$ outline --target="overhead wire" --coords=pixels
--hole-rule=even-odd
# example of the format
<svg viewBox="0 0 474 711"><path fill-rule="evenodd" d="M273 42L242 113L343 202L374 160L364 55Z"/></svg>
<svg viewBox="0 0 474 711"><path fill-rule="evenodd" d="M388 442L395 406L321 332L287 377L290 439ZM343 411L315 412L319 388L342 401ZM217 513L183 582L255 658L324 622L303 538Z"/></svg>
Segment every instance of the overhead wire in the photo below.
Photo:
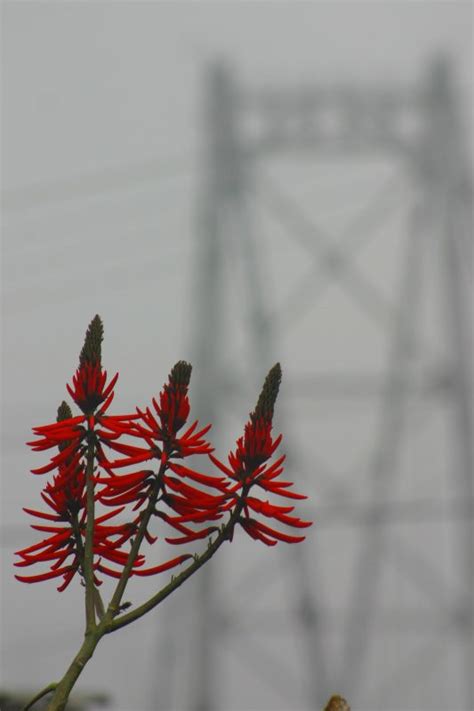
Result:
<svg viewBox="0 0 474 711"><path fill-rule="evenodd" d="M96 171L87 172L76 176L35 183L19 187L2 190L2 206L5 211L12 212L60 204L69 201L81 200L112 192L127 190L146 184L151 184L183 175L189 174L193 167L192 158L186 153L139 162Z"/></svg>

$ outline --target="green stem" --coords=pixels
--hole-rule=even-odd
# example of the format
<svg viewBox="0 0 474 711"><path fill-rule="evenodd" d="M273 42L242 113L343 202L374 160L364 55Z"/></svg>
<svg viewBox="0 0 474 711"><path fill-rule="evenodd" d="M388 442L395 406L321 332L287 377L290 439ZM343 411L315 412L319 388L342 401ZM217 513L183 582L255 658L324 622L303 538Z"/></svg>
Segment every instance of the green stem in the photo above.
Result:
<svg viewBox="0 0 474 711"><path fill-rule="evenodd" d="M53 691L57 688L57 683L51 683L38 693L24 706L22 711L27 711L34 706L36 702L44 696Z"/></svg>
<svg viewBox="0 0 474 711"><path fill-rule="evenodd" d="M84 579L85 578L84 569L84 547L77 513L71 516L71 522L78 555L80 563L79 570ZM100 621L104 617L105 611L102 599L99 591L94 582L94 600L96 613ZM87 618L86 623L87 625Z"/></svg>
<svg viewBox="0 0 474 711"><path fill-rule="evenodd" d="M86 470L86 501L87 509L86 530L84 550L84 575L86 590L85 598L86 616L86 633L94 629L96 625L95 612L95 604L96 598L93 567L93 550L94 528L94 483L93 478L94 470L95 442L93 437L91 436L88 444Z"/></svg>
<svg viewBox="0 0 474 711"><path fill-rule="evenodd" d="M230 538L242 510L250 486L244 486L236 506L229 519L216 538L201 555L196 557L192 564L155 595L142 605L129 613L116 618L122 596L156 502L161 486L161 475L164 470L163 464L158 474L156 483L151 495L149 503L141 522L126 565L105 615L99 624L88 625L82 646L74 658L64 676L58 684L52 684L35 697L29 706L50 691L55 690L46 711L64 711L71 691L87 663L92 656L102 636L121 628L141 617L160 603L208 561L216 552L225 540ZM89 526L89 517L86 528L86 539L84 561L86 584L86 602L88 590L92 591L92 604L94 604L94 591L92 563L92 543L93 525ZM93 470L94 444L90 443L87 456L87 478L88 515L91 511L93 520ZM87 588L87 580L93 583ZM86 606L87 610L90 614L90 607ZM90 496L92 491L92 506Z"/></svg>
<svg viewBox="0 0 474 711"><path fill-rule="evenodd" d="M161 464L147 507L143 513L142 517L127 560L107 610L108 619L113 619L118 613L120 609L120 604L127 584L134 564L147 529L148 524L155 508L157 499L161 488L162 476L166 468L166 464Z"/></svg>
<svg viewBox="0 0 474 711"><path fill-rule="evenodd" d="M86 633L83 644L71 663L68 669L60 682L56 685L54 694L47 708L47 711L63 711L66 707L69 695L74 685L93 653L100 639L104 633L102 629L97 628L93 631Z"/></svg>
<svg viewBox="0 0 474 711"><path fill-rule="evenodd" d="M155 607L170 595L173 591L179 587L208 561L217 551L225 540L227 540L241 513L249 487L245 486L238 502L227 523L221 530L219 534L216 538L201 555L195 558L194 562L178 575L172 578L169 584L144 603L130 612L112 620L105 621L105 633L110 633L127 625L138 619Z"/></svg>

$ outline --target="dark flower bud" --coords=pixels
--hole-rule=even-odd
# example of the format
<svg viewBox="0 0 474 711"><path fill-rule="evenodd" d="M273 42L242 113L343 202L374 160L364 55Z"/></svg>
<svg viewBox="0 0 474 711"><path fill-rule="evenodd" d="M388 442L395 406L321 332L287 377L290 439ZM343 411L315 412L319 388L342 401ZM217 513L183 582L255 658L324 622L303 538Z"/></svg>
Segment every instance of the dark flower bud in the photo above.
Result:
<svg viewBox="0 0 474 711"><path fill-rule="evenodd" d="M69 406L65 401L62 401L61 405L58 407L56 420L58 423L69 419L73 417L72 411ZM58 442L58 448L61 453L71 445L71 440L67 440Z"/></svg>
<svg viewBox="0 0 474 711"><path fill-rule="evenodd" d="M68 404L63 400L61 404L58 408L56 421L59 422L72 418L73 416L71 409Z"/></svg>
<svg viewBox="0 0 474 711"><path fill-rule="evenodd" d="M278 362L270 370L266 378L256 406L254 412L250 414L250 420L254 423L260 419L271 422L273 417L274 407L279 390L282 376L281 366Z"/></svg>
<svg viewBox="0 0 474 711"><path fill-rule="evenodd" d="M95 365L101 363L101 345L103 338L103 324L100 316L96 315L89 325L87 330L83 347L80 354L79 361L81 367L87 363Z"/></svg>
<svg viewBox="0 0 474 711"><path fill-rule="evenodd" d="M168 383L164 385L162 392L160 394L160 418L165 431L167 432L167 436L174 436L185 423L188 417L190 409L187 393L191 375L192 367L190 364L184 361L178 361L173 367L168 378Z"/></svg>
<svg viewBox="0 0 474 711"><path fill-rule="evenodd" d="M169 384L176 387L183 388L188 388L190 380L192 368L191 364L184 361L178 361L173 367L169 375Z"/></svg>

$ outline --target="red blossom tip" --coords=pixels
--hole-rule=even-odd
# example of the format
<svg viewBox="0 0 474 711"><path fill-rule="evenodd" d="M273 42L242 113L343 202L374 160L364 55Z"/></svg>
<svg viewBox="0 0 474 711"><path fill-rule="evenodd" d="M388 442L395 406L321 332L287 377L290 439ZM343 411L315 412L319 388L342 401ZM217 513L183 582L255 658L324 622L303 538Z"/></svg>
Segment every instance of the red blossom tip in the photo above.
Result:
<svg viewBox="0 0 474 711"><path fill-rule="evenodd" d="M106 385L107 371L103 371L99 361L92 363L85 360L78 368L72 379L72 385L67 384L67 389L70 395L81 410L88 416L93 414L98 406L105 402L109 405L111 401L110 397L114 386L118 378L118 373L113 377L108 385Z"/></svg>

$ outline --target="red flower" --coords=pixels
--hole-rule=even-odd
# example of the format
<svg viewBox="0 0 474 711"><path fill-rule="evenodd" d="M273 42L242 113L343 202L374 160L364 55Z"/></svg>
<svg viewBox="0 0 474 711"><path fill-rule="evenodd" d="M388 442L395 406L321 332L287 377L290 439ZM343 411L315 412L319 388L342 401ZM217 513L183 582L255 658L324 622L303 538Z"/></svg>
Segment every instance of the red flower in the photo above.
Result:
<svg viewBox="0 0 474 711"><path fill-rule="evenodd" d="M155 414L148 408L143 411L137 408L137 418L133 421L124 422L105 417L101 419L102 425L117 434L125 432L144 441L145 447L109 440L107 446L125 456L110 462L101 449L100 464L109 474L109 478L97 478L97 482L103 485L97 499L107 506L134 504L133 510L138 509L150 499L154 491L158 501L172 509L172 514L156 509L154 513L184 535L179 538L166 540L172 543L182 543L201 538L216 530L215 525L198 531L184 524L192 523L197 524L222 518L221 508L228 485L224 478L204 474L176 462L176 458L182 459L192 454L209 454L213 449L203 437L211 426L198 430L197 420L179 436L177 432L185 426L190 410L188 390L192 366L180 360L173 368L157 400L152 400ZM116 473L119 469L147 462L156 458L160 464L158 473L149 469L136 471L123 475ZM217 496L197 488L196 485L217 489Z"/></svg>
<svg viewBox="0 0 474 711"><path fill-rule="evenodd" d="M54 513L48 513L25 508L24 511L35 517L51 522L49 525L32 524L32 528L50 534L43 540L16 553L21 559L15 566L23 567L38 563L50 563L49 571L30 576L15 575L19 581L31 583L62 576L64 580L57 590L64 591L78 571L83 576L82 565L83 561L86 524L86 510L85 471L83 462L78 460L74 468L68 463L60 465L58 474L54 476L53 482L46 485L41 497ZM123 506L97 518L94 523L94 533L93 552L100 559L93 564L96 571L102 557L120 565L125 565L128 555L118 548L133 535L135 527L124 524L112 526L103 523L123 511ZM142 565L145 559L141 556L134 564ZM95 578L96 585L101 583Z"/></svg>
<svg viewBox="0 0 474 711"><path fill-rule="evenodd" d="M67 385L68 392L81 410L87 415L91 415L101 403L105 402L103 413L113 400L113 389L118 377L117 373L107 386L107 372L102 370L101 359L101 346L103 338L103 323L97 314L90 324L86 333L85 341L79 357L79 366L73 378L72 387Z"/></svg>
<svg viewBox="0 0 474 711"><path fill-rule="evenodd" d="M244 436L237 440L237 447L236 451L229 454L229 461L231 468L231 477L245 483L250 479L254 479L259 466L269 459L273 454L282 440L281 434L274 442L271 435L272 427L272 421L267 419L260 417L252 419L245 425Z"/></svg>
<svg viewBox="0 0 474 711"><path fill-rule="evenodd" d="M197 420L179 437L177 433L186 423L190 410L189 400L187 395L191 371L191 366L183 361L179 361L173 368L166 383L159 395L160 405L155 398L152 399L155 415L148 406L144 411L136 407L137 415L116 418L107 416L99 418L104 429L101 433L110 448L126 456L110 462L103 454L103 466L110 473L117 469L156 459L165 467L171 458L182 458L195 454L208 454L214 450L204 438L211 425L197 431ZM145 447L113 441L123 433L143 440ZM191 470L184 468L181 473L193 477ZM209 477L206 483L212 485L213 478ZM195 480L199 478L200 474L195 474Z"/></svg>
<svg viewBox="0 0 474 711"><path fill-rule="evenodd" d="M74 471L85 449L84 442L87 432L83 424L86 419L84 415L73 417L69 406L63 401L58 410L56 423L33 428L34 433L40 438L27 443L35 451L44 451L51 448L58 448L59 452L52 456L49 464L32 470L33 474L45 474L59 467L65 477L67 470Z"/></svg>
<svg viewBox="0 0 474 711"><path fill-rule="evenodd" d="M118 378L118 372L106 386L107 372L102 370L100 362L89 363L84 361L78 368L75 375L73 376L72 387L67 384L67 389L74 401L83 412L87 415L93 413L100 404L106 401L103 410L105 411L113 400L113 389Z"/></svg>
<svg viewBox="0 0 474 711"><path fill-rule="evenodd" d="M68 405L64 401L58 412L57 423L33 428L34 433L40 438L28 443L35 451L42 451L55 447L59 447L59 453L52 457L50 463L31 471L36 474L43 474L52 471L66 462L73 467L83 454L91 441L101 448L102 443L107 445L124 434L128 425L136 416L130 415L110 417L106 418L105 414L114 397L113 389L118 377L118 372L106 386L107 373L101 369L101 344L103 336L103 327L100 317L96 316L89 325L79 360L79 366L73 378L73 387L67 385L67 389L75 402L85 414L74 417ZM110 431L102 426L108 421L122 424L121 431ZM100 403L104 403L100 410L96 411Z"/></svg>
<svg viewBox="0 0 474 711"><path fill-rule="evenodd" d="M134 503L133 511L137 509L148 499L155 480L155 473L151 470L141 470L133 473L117 476L113 476L106 478L97 477L94 482L105 485L97 495L97 500L107 506L113 506Z"/></svg>
<svg viewBox="0 0 474 711"><path fill-rule="evenodd" d="M211 425L199 429L197 420L186 428L190 412L188 392L192 366L181 360L172 368L167 382L150 407L129 415L107 415L118 374L107 384L107 374L101 365L102 322L97 315L88 327L77 370L68 391L83 414L74 417L67 403L61 403L55 423L34 428L36 439L28 444L36 451L56 450L48 463L31 471L36 474L54 473L52 482L47 483L41 495L50 511L24 510L44 523L31 526L47 535L40 541L18 552L18 568L45 563L49 568L36 575L16 575L17 579L30 583L60 577L64 578L58 590L64 590L76 574L84 578L87 520L91 501L112 508L109 512L95 517L92 537L92 566L95 584L101 585L97 572L119 578L130 559L130 552L122 548L138 533L136 549L143 537L151 544L157 540L147 529L152 516L160 517L180 535L164 538L169 544L185 544L202 539L219 530L216 522L231 511L231 528L224 529L228 538L232 538L234 525L238 524L253 538L272 546L281 541L292 543L304 540L304 536L288 534L265 524L260 517L272 519L281 525L302 529L312 524L293 515L293 505L280 505L255 497L256 488L289 499L303 499L307 497L291 491L292 483L278 479L283 470L284 455L271 461L283 437L272 438L273 411L281 379L279 363L269 372L255 408L225 466L213 454L213 449L205 437ZM149 568L144 568L145 556L137 553L129 575L147 576L160 573L181 564L192 556L184 554ZM216 476L196 470L178 461L195 454L206 454L225 476ZM112 519L130 505L134 513L128 523L111 523ZM147 468L121 473L122 469L136 466L157 460L157 471ZM120 455L112 461L105 448ZM133 444L122 437L134 438Z"/></svg>
<svg viewBox="0 0 474 711"><path fill-rule="evenodd" d="M209 443L204 439L204 435L210 430L210 425L196 432L198 421L194 422L182 435L178 436L178 432L186 423L190 410L189 400L187 395L191 372L191 365L181 360L173 368L159 396L159 405L155 398L152 399L155 415L148 406L144 411L137 408L137 415L133 417L134 421L118 422L113 418L103 417L102 424L114 433L126 433L144 441L147 447L138 447L115 442L108 445L126 457L106 464L112 469L129 466L153 459L157 459L164 464L171 458L182 458L195 454L206 454L213 451Z"/></svg>
<svg viewBox="0 0 474 711"><path fill-rule="evenodd" d="M243 510L237 521L251 537L272 546L279 541L294 543L304 540L304 536L289 535L268 526L252 516L251 511L269 518L273 518L280 523L291 527L304 528L313 524L288 514L294 510L294 506L278 506L249 495L250 491L256 486L279 496L294 499L304 499L308 497L288 490L292 483L278 480L278 476L282 473L285 456L280 457L270 465L267 464L283 438L280 434L274 441L272 435L272 422L274 405L278 393L281 376L281 367L277 364L268 374L256 407L245 427L244 436L238 439L235 452L230 452L228 459L229 466L225 465L210 453L209 458L221 471L237 483L226 494L227 502L223 508L232 511L239 503Z"/></svg>
<svg viewBox="0 0 474 711"><path fill-rule="evenodd" d="M101 429L102 419L113 398L113 390L118 374L106 387L106 374L101 367L101 345L103 329L101 320L97 315L89 326L81 353L79 367L73 379L73 388L68 386L68 390L84 414L74 418L68 405L64 401L58 410L57 421L52 424L33 428L38 438L28 444L36 451L58 448L49 463L31 471L37 475L56 471L52 483L48 483L41 496L53 513L25 509L27 513L50 522L48 526L35 524L33 528L49 534L45 539L17 553L21 559L16 565L22 567L42 562L49 562L51 570L32 576L16 576L20 581L35 582L61 576L65 582L57 589L64 590L77 572L84 576L83 568L87 513L86 498L86 468L84 457L91 444L102 453L102 445L116 440L122 434ZM136 522L129 524L105 525L106 521L125 510L122 506L95 519L93 539L94 571L98 568L102 558L122 567L127 563L128 553L119 549L136 531ZM131 422L135 416L118 416L113 420ZM144 561L143 556L138 556L133 565L140 566ZM96 412L96 408L102 403L102 409Z"/></svg>
<svg viewBox="0 0 474 711"><path fill-rule="evenodd" d="M48 425L34 427L33 432L40 438L26 443L35 451L44 451L58 446L59 452L51 457L49 464L30 470L35 474L44 474L54 470L67 461L72 467L76 458L80 458L86 451L90 438L93 438L99 453L103 455L104 462L108 463L103 452L102 445L112 446L112 442L119 438L121 434L105 430L101 427L103 420L101 413L95 415L71 417L72 415L66 419ZM132 422L134 415L121 416L122 421L125 417L127 422ZM67 407L70 413L69 407L63 402L62 407ZM127 431L127 427L123 427L123 434Z"/></svg>

